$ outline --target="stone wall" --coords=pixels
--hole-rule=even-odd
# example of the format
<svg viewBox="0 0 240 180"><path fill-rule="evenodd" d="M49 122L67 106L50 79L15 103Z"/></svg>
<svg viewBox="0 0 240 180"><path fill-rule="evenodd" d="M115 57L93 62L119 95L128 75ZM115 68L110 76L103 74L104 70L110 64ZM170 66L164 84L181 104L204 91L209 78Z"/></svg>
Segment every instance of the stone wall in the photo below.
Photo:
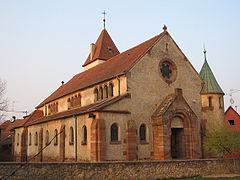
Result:
<svg viewBox="0 0 240 180"><path fill-rule="evenodd" d="M29 163L24 166L24 163L0 163L0 179L6 179L3 177L11 174L16 168L20 168L15 174L7 179L23 179L28 180L33 179L38 180L42 179L47 180L69 180L76 179L80 180L101 179L108 180L119 179L123 180L124 179L128 180L132 179L144 179L151 180L159 178L176 177L180 177L193 176L215 174L240 173L240 159L224 159L211 159L207 160L187 160L165 161L161 161L115 162L87 163Z"/></svg>

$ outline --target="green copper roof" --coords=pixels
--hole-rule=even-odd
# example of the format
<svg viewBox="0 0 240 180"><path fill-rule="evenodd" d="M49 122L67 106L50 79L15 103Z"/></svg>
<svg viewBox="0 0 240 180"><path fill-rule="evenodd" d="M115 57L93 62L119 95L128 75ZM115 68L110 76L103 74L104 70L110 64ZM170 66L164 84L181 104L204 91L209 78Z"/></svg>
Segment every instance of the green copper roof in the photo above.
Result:
<svg viewBox="0 0 240 180"><path fill-rule="evenodd" d="M201 93L219 93L224 94L224 93L218 83L208 63L207 64L206 55L206 51L204 51L205 57L205 61L200 72L200 75L205 84L204 85L203 89L202 89Z"/></svg>

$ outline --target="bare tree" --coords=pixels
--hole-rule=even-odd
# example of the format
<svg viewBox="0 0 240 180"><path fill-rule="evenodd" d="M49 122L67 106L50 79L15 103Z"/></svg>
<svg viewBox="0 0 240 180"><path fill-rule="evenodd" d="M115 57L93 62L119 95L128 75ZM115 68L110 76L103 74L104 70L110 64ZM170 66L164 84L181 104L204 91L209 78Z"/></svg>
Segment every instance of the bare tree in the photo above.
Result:
<svg viewBox="0 0 240 180"><path fill-rule="evenodd" d="M1 80L0 78L0 122L2 122L4 115L5 111L6 112L8 105L8 101L6 97L5 98L6 88L6 82Z"/></svg>

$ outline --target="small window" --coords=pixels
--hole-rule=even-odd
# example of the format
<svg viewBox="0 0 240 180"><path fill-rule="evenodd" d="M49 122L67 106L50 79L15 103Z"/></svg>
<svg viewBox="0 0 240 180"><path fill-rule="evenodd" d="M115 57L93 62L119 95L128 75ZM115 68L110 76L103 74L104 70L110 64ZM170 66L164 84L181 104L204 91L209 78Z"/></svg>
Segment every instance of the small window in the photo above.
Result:
<svg viewBox="0 0 240 180"><path fill-rule="evenodd" d="M78 99L77 95L75 95L74 100L74 107L78 106Z"/></svg>
<svg viewBox="0 0 240 180"><path fill-rule="evenodd" d="M56 112L58 112L58 102L56 102Z"/></svg>
<svg viewBox="0 0 240 180"><path fill-rule="evenodd" d="M49 131L47 129L45 139L45 144L48 145L49 143Z"/></svg>
<svg viewBox="0 0 240 180"><path fill-rule="evenodd" d="M77 105L80 106L81 106L81 96L82 95L78 94L78 99L77 97L78 101L77 99Z"/></svg>
<svg viewBox="0 0 240 180"><path fill-rule="evenodd" d="M228 119L229 125L235 125L235 124L234 120L229 120Z"/></svg>
<svg viewBox="0 0 240 180"><path fill-rule="evenodd" d="M111 82L109 85L109 97L113 97L113 84Z"/></svg>
<svg viewBox="0 0 240 180"><path fill-rule="evenodd" d="M32 136L30 132L29 134L29 146L31 146L32 142Z"/></svg>
<svg viewBox="0 0 240 180"><path fill-rule="evenodd" d="M223 98L219 97L219 108L222 108L222 99Z"/></svg>
<svg viewBox="0 0 240 180"><path fill-rule="evenodd" d="M48 115L52 114L51 113L50 105L48 105Z"/></svg>
<svg viewBox="0 0 240 180"><path fill-rule="evenodd" d="M70 127L69 138L69 143L70 145L74 144L74 132L73 127Z"/></svg>
<svg viewBox="0 0 240 180"><path fill-rule="evenodd" d="M82 145L86 145L87 143L87 127L84 125L82 129Z"/></svg>
<svg viewBox="0 0 240 180"><path fill-rule="evenodd" d="M19 141L20 137L18 136L20 136L18 132L17 137L17 145L19 145Z"/></svg>
<svg viewBox="0 0 240 180"><path fill-rule="evenodd" d="M101 86L99 89L99 99L102 100L103 98L103 88Z"/></svg>
<svg viewBox="0 0 240 180"><path fill-rule="evenodd" d="M70 107L71 109L74 105L74 97L72 97L70 101Z"/></svg>
<svg viewBox="0 0 240 180"><path fill-rule="evenodd" d="M111 142L117 142L118 140L118 125L115 123L111 125Z"/></svg>
<svg viewBox="0 0 240 180"><path fill-rule="evenodd" d="M106 84L104 87L104 99L107 98L108 98L108 86Z"/></svg>
<svg viewBox="0 0 240 180"><path fill-rule="evenodd" d="M212 97L208 97L209 108L210 107L212 107Z"/></svg>
<svg viewBox="0 0 240 180"><path fill-rule="evenodd" d="M98 101L99 100L98 89L96 87L94 90L94 102Z"/></svg>
<svg viewBox="0 0 240 180"><path fill-rule="evenodd" d="M36 131L35 136L35 144L37 147L38 143L38 133Z"/></svg>
<svg viewBox="0 0 240 180"><path fill-rule="evenodd" d="M54 145L58 145L58 131L59 130L55 129L54 134Z"/></svg>
<svg viewBox="0 0 240 180"><path fill-rule="evenodd" d="M68 105L68 109L70 109L71 103L70 102L70 98L68 98L67 103Z"/></svg>
<svg viewBox="0 0 240 180"><path fill-rule="evenodd" d="M140 137L140 141L146 141L146 125L145 124L141 124L141 125L139 129Z"/></svg>

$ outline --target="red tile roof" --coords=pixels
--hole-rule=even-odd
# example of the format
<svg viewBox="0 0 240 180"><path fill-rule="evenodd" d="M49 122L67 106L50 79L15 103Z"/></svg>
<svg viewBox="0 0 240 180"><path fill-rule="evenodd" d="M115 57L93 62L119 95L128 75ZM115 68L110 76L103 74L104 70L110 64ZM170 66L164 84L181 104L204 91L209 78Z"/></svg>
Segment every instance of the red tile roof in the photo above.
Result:
<svg viewBox="0 0 240 180"><path fill-rule="evenodd" d="M27 116L23 119L18 119L13 122L10 122L10 120L6 121L0 125L1 131L1 136L0 143L3 144L8 144L12 142L8 139L11 139L11 136L14 134L12 130L13 129L24 126L27 123L29 123L37 119L38 119L43 116L43 112L40 110L36 110L31 113L31 114Z"/></svg>
<svg viewBox="0 0 240 180"><path fill-rule="evenodd" d="M90 53L87 59L83 65L83 67L98 59L105 60L107 60L113 57L114 56L119 54L119 52L116 46L108 33L105 29L103 29L95 44L95 50L93 54L93 58L91 60L90 57Z"/></svg>
<svg viewBox="0 0 240 180"><path fill-rule="evenodd" d="M0 127L2 129L1 132L1 136L0 143L3 143L9 136L10 135L14 134L13 133L11 130L16 126L18 126L18 125L23 123L26 121L23 119L17 119L13 122L12 122L9 120L6 121L1 124Z"/></svg>
<svg viewBox="0 0 240 180"><path fill-rule="evenodd" d="M69 81L66 84L62 85L54 92L41 103L36 107L40 107L44 105L44 104L57 99L64 96L91 86L98 83L105 81L126 73L155 43L158 39L162 38L165 34L169 34L167 33L169 32L165 31L160 34L124 52L120 54L113 57L104 63L98 65L92 68L80 73L76 75Z"/></svg>
<svg viewBox="0 0 240 180"><path fill-rule="evenodd" d="M121 110L115 111L117 110L110 111L106 110L102 110L102 108L106 107L112 104L125 98L131 97L129 93L127 93L123 95L110 98L85 106L65 111L60 112L52 115L42 117L33 121L26 123L25 122L25 126L29 126L32 125L46 122L52 120L62 119L68 117L84 114L91 112L104 112L123 113L130 113L126 110Z"/></svg>

